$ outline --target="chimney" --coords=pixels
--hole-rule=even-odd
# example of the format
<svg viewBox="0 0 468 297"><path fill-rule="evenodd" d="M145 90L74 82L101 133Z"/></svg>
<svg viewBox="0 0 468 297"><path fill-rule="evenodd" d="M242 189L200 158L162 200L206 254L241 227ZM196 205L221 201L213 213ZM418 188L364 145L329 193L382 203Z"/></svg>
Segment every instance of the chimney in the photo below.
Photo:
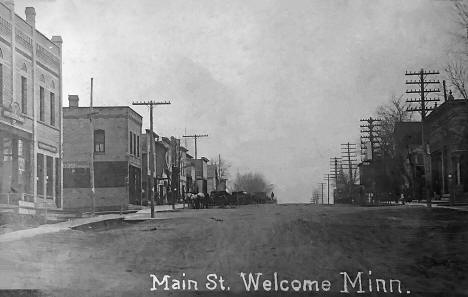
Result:
<svg viewBox="0 0 468 297"><path fill-rule="evenodd" d="M51 41L61 49L62 47L63 40L61 36L52 36Z"/></svg>
<svg viewBox="0 0 468 297"><path fill-rule="evenodd" d="M27 7L25 8L26 22L29 24L34 27L35 27L35 19L36 13L34 7Z"/></svg>
<svg viewBox="0 0 468 297"><path fill-rule="evenodd" d="M68 95L69 107L78 107L79 105L79 96L77 95Z"/></svg>

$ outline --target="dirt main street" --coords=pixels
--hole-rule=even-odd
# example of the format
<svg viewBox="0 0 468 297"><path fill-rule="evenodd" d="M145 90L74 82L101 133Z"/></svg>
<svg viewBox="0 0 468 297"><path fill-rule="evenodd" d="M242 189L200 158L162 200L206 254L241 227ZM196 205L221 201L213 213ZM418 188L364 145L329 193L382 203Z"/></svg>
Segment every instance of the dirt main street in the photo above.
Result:
<svg viewBox="0 0 468 297"><path fill-rule="evenodd" d="M164 215L163 219L136 223L121 222L58 232L0 244L0 289L24 288L42 289L45 295L62 296L150 296L195 294L200 292L176 290L163 291L164 286L153 282L152 274L162 281L167 274L170 289L178 279L181 288L189 279L197 282L199 291L207 291L207 275L212 274L209 286L218 285L214 291L221 294L220 275L224 280L223 287L231 293L244 293L248 290L240 273L244 271L247 282L249 273L263 273L258 279L269 281L259 283L259 292L284 288L292 292L300 285L302 291L305 280L317 280L319 292L313 291L307 295L326 296L327 281L332 292L340 294L346 284L350 293L359 291L358 285L353 288L350 281L355 281L361 271L362 291L380 296L389 294L391 279L400 281L402 295L427 296L432 292L435 296L468 295L468 213L444 209L429 209L422 207L395 207L365 208L338 206L322 207L306 205L262 205L227 209L186 210ZM376 278L384 280L387 293L382 292L383 282L379 282L378 294ZM397 282L393 281L393 291L397 293ZM158 291L150 291L154 284Z"/></svg>

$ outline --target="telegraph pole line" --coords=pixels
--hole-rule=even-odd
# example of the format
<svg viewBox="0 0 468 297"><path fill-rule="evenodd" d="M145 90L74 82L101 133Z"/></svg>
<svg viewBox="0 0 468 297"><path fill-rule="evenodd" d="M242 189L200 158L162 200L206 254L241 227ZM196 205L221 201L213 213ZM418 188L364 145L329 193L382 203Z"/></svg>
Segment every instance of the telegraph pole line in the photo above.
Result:
<svg viewBox="0 0 468 297"><path fill-rule="evenodd" d="M405 92L408 94L419 94L420 98L413 99L409 99L405 102L412 103L417 103L419 106L415 108L408 108L407 111L410 112L419 111L421 118L421 142L423 151L424 169L425 190L425 194L428 207L431 207L430 181L429 158L426 146L424 131L424 124L427 114L437 107L437 102L441 100L438 98L426 98L427 94L441 92L438 88L431 89L425 87L428 85L435 84L439 85L440 84L439 80L427 79L428 75L436 75L441 74L437 71L426 71L422 69L418 72L412 72L406 71L405 76L415 76L419 77L419 80L407 80L406 85L418 85L420 89L410 89ZM429 102L435 102L435 106L430 107L426 104Z"/></svg>
<svg viewBox="0 0 468 297"><path fill-rule="evenodd" d="M195 150L195 160L197 160L197 139L203 137L208 137L208 134L194 134L192 135L183 135L184 138L194 138Z"/></svg>
<svg viewBox="0 0 468 297"><path fill-rule="evenodd" d="M150 135L151 133L150 140L150 173L151 175L149 183L150 187L151 209L151 218L154 218L155 214L154 208L155 204L154 196L157 191L157 188L155 192L154 182L153 178L154 178L155 167L154 142L153 118L153 107L157 105L167 105L172 104L168 101L158 102L151 100L147 101L135 101L131 104L136 105L144 105L149 106L150 110Z"/></svg>

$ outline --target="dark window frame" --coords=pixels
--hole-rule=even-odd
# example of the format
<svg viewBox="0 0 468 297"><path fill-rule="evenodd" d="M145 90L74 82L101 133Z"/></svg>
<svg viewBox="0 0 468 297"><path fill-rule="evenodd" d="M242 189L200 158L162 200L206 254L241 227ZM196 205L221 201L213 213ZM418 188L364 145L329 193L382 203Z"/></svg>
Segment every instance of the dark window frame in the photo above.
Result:
<svg viewBox="0 0 468 297"><path fill-rule="evenodd" d="M39 120L43 122L45 122L45 91L44 87L40 86L39 92L40 90L39 107Z"/></svg>
<svg viewBox="0 0 468 297"><path fill-rule="evenodd" d="M27 114L28 110L28 106L27 101L28 100L27 95L27 79L25 76L21 76L21 111L23 114Z"/></svg>
<svg viewBox="0 0 468 297"><path fill-rule="evenodd" d="M97 153L105 153L105 131L102 129L97 129L95 130L94 131L94 152Z"/></svg>
<svg viewBox="0 0 468 297"><path fill-rule="evenodd" d="M55 93L51 92L50 93L50 123L53 127L54 126L56 125L55 108Z"/></svg>

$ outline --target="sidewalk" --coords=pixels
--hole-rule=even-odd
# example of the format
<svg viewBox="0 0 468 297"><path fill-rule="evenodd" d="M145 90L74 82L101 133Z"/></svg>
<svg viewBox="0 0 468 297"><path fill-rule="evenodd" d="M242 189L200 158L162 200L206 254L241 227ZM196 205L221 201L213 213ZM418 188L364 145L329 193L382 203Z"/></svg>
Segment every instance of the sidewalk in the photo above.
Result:
<svg viewBox="0 0 468 297"><path fill-rule="evenodd" d="M82 218L72 219L68 221L51 224L45 224L34 228L15 231L3 234L0 235L0 243L28 238L38 235L52 233L70 229L79 226L97 222L122 218L125 220L143 220L150 219L151 208L145 208L135 213L122 215L118 214L108 214ZM155 208L155 212L168 212L173 211L171 205L157 205ZM183 208L182 204L177 204L175 210Z"/></svg>

